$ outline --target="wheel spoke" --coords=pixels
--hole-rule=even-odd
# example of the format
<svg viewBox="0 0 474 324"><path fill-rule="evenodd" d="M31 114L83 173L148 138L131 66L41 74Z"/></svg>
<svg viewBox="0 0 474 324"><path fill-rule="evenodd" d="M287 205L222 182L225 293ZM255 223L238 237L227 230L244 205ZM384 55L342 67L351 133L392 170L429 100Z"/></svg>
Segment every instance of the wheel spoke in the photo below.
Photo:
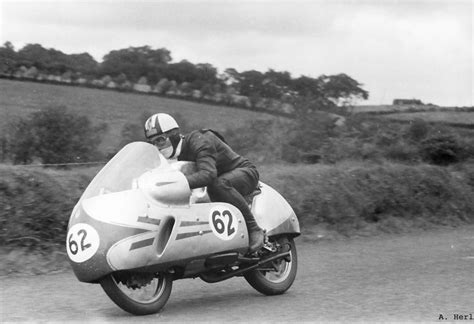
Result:
<svg viewBox="0 0 474 324"><path fill-rule="evenodd" d="M276 253L289 252L289 254L272 261L269 261L257 268L245 274L245 278L251 286L260 292L267 295L277 295L283 293L290 288L293 283L296 276L297 268L297 252L292 238L284 237L277 237L273 238L270 238L270 243L276 247Z"/></svg>
<svg viewBox="0 0 474 324"><path fill-rule="evenodd" d="M173 281L171 276L165 273L155 274L152 273L122 272L110 274L101 279L100 284L110 299L124 310L132 314L139 315L143 315L152 314L160 311L167 301L171 293Z"/></svg>
<svg viewBox="0 0 474 324"><path fill-rule="evenodd" d="M165 286L164 280L160 277L156 277L151 280L148 284L144 284L140 287L132 288L114 278L114 281L119 289L128 297L133 300L137 302L146 304L155 302L160 298L163 293Z"/></svg>
<svg viewBox="0 0 474 324"><path fill-rule="evenodd" d="M288 262L283 259L279 260L277 260L273 262L272 263L272 268L268 270L264 271L261 269L258 270L262 271L262 275L268 280L272 282L277 283L281 282L285 280L289 274L291 270L291 262L292 261ZM290 254L291 256L291 251Z"/></svg>

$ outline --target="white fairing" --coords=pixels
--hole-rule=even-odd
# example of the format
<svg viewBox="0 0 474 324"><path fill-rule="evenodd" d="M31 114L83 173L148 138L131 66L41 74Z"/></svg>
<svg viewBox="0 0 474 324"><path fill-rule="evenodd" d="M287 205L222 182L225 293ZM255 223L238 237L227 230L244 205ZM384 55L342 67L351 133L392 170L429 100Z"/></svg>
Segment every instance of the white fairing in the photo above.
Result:
<svg viewBox="0 0 474 324"><path fill-rule="evenodd" d="M254 215L259 226L267 230L267 233L270 232L283 224L289 221L297 232L299 232L299 225L295 214L292 208L289 204L278 192L268 185L260 182L262 192L254 198L252 206L252 212Z"/></svg>
<svg viewBox="0 0 474 324"><path fill-rule="evenodd" d="M149 224L136 222L138 216L147 215L148 207L148 203L141 191L142 190L137 189L119 192L106 194L99 196L93 197L83 200L82 205L83 211L89 216L95 220L109 224L127 227L139 228L146 230L151 230L154 228Z"/></svg>
<svg viewBox="0 0 474 324"><path fill-rule="evenodd" d="M143 189L143 193L151 196L153 200L161 204L178 206L183 205L189 205L189 202L191 194L191 190L187 181L183 173L171 168L166 169L153 169L143 174L138 180L138 186Z"/></svg>

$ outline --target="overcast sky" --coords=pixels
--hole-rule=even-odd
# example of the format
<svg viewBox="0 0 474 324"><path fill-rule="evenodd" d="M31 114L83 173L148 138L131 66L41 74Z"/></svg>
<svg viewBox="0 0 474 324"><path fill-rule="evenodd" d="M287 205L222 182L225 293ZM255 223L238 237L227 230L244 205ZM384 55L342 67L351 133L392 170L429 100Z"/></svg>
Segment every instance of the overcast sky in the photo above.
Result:
<svg viewBox="0 0 474 324"><path fill-rule="evenodd" d="M473 106L473 92L473 21L474 9L472 0L403 0L396 1L368 0L267 1L185 0L164 1L72 0L52 1L0 0L0 43L11 41L17 50L29 43L38 43L47 48L53 48L69 54L87 52L100 62L105 54L113 50L136 46L148 45L155 49L163 47L170 50L174 62L186 59L193 63L210 63L221 71L232 66L240 72L253 69L264 72L270 69L290 72L293 78L303 75L315 77L340 73L345 73L359 81L370 94L370 99L360 104L389 104L395 98L417 98L426 103L453 106Z"/></svg>

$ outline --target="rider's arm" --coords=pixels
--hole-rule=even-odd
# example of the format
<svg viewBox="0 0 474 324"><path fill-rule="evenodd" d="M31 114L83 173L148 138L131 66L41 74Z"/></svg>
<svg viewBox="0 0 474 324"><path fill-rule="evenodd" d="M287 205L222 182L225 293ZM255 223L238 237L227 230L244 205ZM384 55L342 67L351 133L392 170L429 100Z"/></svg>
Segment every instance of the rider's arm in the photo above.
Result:
<svg viewBox="0 0 474 324"><path fill-rule="evenodd" d="M196 172L190 175L186 176L191 189L207 186L217 177L216 158L217 154L215 146L211 138L205 134L198 133L190 138L190 150L192 150L195 156L196 162Z"/></svg>

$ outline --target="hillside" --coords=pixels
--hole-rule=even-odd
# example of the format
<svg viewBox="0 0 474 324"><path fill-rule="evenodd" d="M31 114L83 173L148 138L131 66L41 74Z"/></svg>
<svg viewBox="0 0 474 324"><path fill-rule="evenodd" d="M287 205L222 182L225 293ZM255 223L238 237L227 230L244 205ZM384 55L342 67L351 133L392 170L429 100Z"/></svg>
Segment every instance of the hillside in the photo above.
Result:
<svg viewBox="0 0 474 324"><path fill-rule="evenodd" d="M109 125L109 130L104 139L101 148L107 152L113 151L120 141L120 132L125 122L137 122L144 113L152 114L158 112L164 112L172 114L178 114L185 118L188 123L198 128L213 128L220 131L238 128L255 119L273 119L278 118L271 115L242 109L213 105L202 104L194 102L166 98L154 96L86 88L37 83L33 82L19 82L0 79L0 130L19 117L25 117L30 113L49 106L65 106L73 111L89 116L93 122L98 124L104 122Z"/></svg>

